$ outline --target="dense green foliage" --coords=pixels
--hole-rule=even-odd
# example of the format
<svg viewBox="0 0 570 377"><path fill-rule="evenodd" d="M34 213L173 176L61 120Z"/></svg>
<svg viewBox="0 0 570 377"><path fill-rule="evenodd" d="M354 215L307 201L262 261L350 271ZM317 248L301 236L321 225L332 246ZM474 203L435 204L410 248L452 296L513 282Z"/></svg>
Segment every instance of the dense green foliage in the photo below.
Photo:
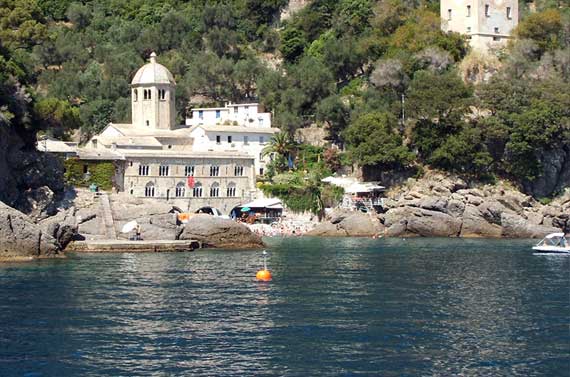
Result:
<svg viewBox="0 0 570 377"><path fill-rule="evenodd" d="M113 179L115 172L115 165L111 162L99 162L95 161L87 162L74 159L69 159L64 161L65 172L64 177L66 184L77 186L89 187L91 184L95 184L99 188L105 190L109 190L113 188L114 184ZM85 174L86 169L90 174Z"/></svg>
<svg viewBox="0 0 570 377"><path fill-rule="evenodd" d="M322 157L330 166L351 163L387 168L426 165L478 177L496 175L531 181L542 174L542 155L552 149L569 148L570 70L570 12L565 1L536 0L533 14L527 0L520 1L523 18L515 33L518 38L502 51L497 51L493 79L473 80L467 72L477 72L478 67L464 67L470 53L467 41L458 33L445 33L440 30L439 0L316 0L284 21L279 16L288 0L86 0L0 0L0 126L11 125L27 136L40 129L59 137L69 137L79 128L83 141L111 121L128 122L130 116L129 81L153 50L159 54L159 61L171 70L177 82L177 106L180 122L189 106L219 104L228 101L259 101L274 113L274 123L292 137L298 129L317 121L329 131L328 139L349 153L323 152ZM303 154L292 151L275 154L272 175L288 170L290 156L299 170Z"/></svg>

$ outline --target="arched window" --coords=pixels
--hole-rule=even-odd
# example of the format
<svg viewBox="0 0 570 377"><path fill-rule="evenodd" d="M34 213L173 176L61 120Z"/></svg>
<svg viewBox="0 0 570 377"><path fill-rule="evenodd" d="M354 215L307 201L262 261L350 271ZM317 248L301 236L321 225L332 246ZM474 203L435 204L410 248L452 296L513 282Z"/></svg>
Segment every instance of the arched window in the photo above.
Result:
<svg viewBox="0 0 570 377"><path fill-rule="evenodd" d="M148 182L145 187L145 197L154 197L155 195L155 188L153 183L152 182Z"/></svg>
<svg viewBox="0 0 570 377"><path fill-rule="evenodd" d="M158 91L159 99L161 100L165 100L166 98L166 90L164 89L159 89Z"/></svg>
<svg viewBox="0 0 570 377"><path fill-rule="evenodd" d="M185 183L183 182L179 182L176 186L175 192L175 196L178 197L184 197L185 195Z"/></svg>
<svg viewBox="0 0 570 377"><path fill-rule="evenodd" d="M134 89L133 92L133 98L134 102L137 102L138 100L138 89Z"/></svg>
<svg viewBox="0 0 570 377"><path fill-rule="evenodd" d="M148 98L148 94L146 89L143 89L143 100L147 100Z"/></svg>
<svg viewBox="0 0 570 377"><path fill-rule="evenodd" d="M202 184L199 182L197 182L194 187L193 190L193 197L202 197Z"/></svg>
<svg viewBox="0 0 570 377"><path fill-rule="evenodd" d="M212 184L210 188L210 197L219 197L219 184L216 182Z"/></svg>
<svg viewBox="0 0 570 377"><path fill-rule="evenodd" d="M151 91L149 88L148 93L148 98L150 101L151 97L152 89Z"/></svg>
<svg viewBox="0 0 570 377"><path fill-rule="evenodd" d="M236 185L234 182L230 182L228 185L227 190L227 197L236 197Z"/></svg>

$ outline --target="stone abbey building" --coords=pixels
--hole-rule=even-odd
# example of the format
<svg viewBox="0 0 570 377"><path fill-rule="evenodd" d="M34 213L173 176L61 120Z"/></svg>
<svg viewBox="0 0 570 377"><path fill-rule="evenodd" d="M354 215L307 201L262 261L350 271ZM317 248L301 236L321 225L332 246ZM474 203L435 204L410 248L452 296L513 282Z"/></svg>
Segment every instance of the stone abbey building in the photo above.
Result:
<svg viewBox="0 0 570 377"><path fill-rule="evenodd" d="M181 208L192 211L205 206L214 207L227 215L235 206L257 199L259 193L255 185L257 173L262 175L265 157L260 154L262 147L278 129L271 128L269 113L258 113L257 104L235 105L220 109L201 109L196 111L197 118L187 120L185 125L175 125L175 81L169 70L156 61L156 54L152 53L149 63L138 69L131 84L132 124L110 124L99 134L95 136L83 147L76 149L79 160L90 161L97 160L114 162L116 169L114 181L115 189L134 197L168 201ZM213 120L205 120L204 114L213 115ZM223 120L221 113L227 113Z"/></svg>

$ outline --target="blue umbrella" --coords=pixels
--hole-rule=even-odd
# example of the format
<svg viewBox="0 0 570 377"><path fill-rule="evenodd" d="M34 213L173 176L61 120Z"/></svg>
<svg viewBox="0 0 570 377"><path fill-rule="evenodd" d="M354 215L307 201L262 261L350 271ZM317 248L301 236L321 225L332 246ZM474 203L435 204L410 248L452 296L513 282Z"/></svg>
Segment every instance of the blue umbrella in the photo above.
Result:
<svg viewBox="0 0 570 377"><path fill-rule="evenodd" d="M241 207L241 212L247 212L251 210L251 208L247 207L243 207L242 209Z"/></svg>

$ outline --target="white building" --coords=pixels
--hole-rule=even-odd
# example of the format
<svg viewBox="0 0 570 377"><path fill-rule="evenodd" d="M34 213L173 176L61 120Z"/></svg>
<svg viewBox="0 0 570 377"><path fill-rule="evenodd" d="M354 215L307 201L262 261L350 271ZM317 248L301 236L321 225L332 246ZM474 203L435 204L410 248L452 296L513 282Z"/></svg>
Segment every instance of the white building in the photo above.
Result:
<svg viewBox="0 0 570 377"><path fill-rule="evenodd" d="M467 35L472 48L479 51L484 52L505 46L506 42L511 38L511 33L518 23L518 0L441 0L440 5L440 9L442 24L442 30L456 32Z"/></svg>
<svg viewBox="0 0 570 377"><path fill-rule="evenodd" d="M246 148L232 146L211 148L205 145L201 133L208 134L204 125L193 127L175 125L175 82L171 73L156 61L156 53L150 56L150 62L139 69L131 82L132 124L109 124L102 132L91 139L85 147L77 149L78 159L88 161L113 161L116 168L114 180L115 187L135 197L152 198L171 201L176 205L193 210L206 206L214 207L226 214L237 205L256 199L254 159L258 158L247 152ZM257 113L256 105L249 113L239 109L231 114L237 122L244 119L249 122L249 118L241 115L255 114L256 126L269 121L265 115ZM244 140L245 133L235 134L236 142L247 145ZM272 131L260 132L251 135L269 135ZM236 131L243 127L232 127ZM270 130L269 124L263 130Z"/></svg>
<svg viewBox="0 0 570 377"><path fill-rule="evenodd" d="M216 108L201 108L191 109L192 117L186 120L186 125L190 126L190 134L194 141L194 150L204 152L217 152L234 153L240 151L254 157L256 174L263 175L271 156L262 156L262 151L273 134L278 133L279 129L271 127L271 113L260 112L258 103L249 104L228 104L224 107Z"/></svg>

